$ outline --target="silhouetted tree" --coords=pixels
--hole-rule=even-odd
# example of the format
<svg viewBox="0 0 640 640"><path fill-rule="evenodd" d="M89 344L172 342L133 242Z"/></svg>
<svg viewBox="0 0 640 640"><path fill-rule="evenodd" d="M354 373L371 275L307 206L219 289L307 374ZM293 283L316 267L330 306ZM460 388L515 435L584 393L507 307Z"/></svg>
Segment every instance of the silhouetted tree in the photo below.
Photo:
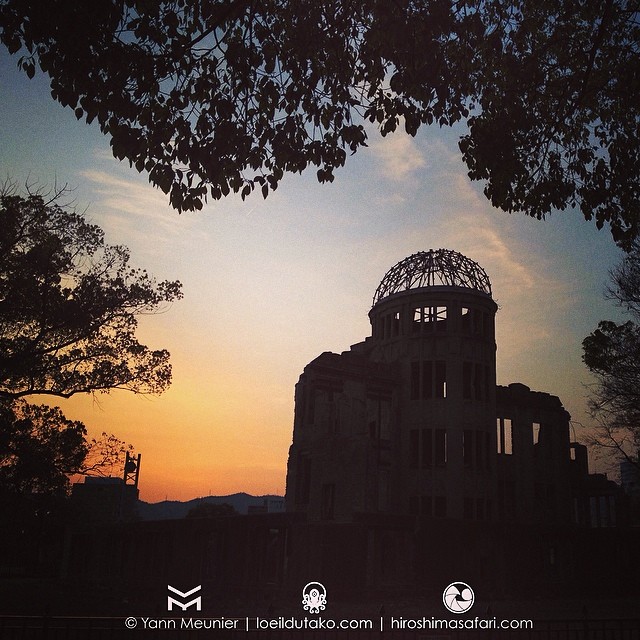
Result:
<svg viewBox="0 0 640 640"><path fill-rule="evenodd" d="M122 473L123 452L129 448L121 440L105 434L96 439L88 440L83 422L67 419L58 407L29 404L23 397L15 400L0 399L0 509L3 515L3 523L0 529L0 542L6 551L4 561L25 571L56 575L63 553L65 528L75 521L84 523L95 514L69 501L70 475L107 473L113 470Z"/></svg>
<svg viewBox="0 0 640 640"><path fill-rule="evenodd" d="M127 452L132 454L134 450L134 446L121 440L114 435L102 432L101 436L87 441L87 453L81 467L77 472L78 474L92 476L102 476L106 477L110 476L121 477L124 471L124 466Z"/></svg>
<svg viewBox="0 0 640 640"><path fill-rule="evenodd" d="M127 248L105 245L103 230L86 222L82 216L56 204L57 193L48 201L41 195L19 196L10 186L0 193L0 487L11 493L57 494L67 491L68 475L98 473L119 464L128 446L111 434L88 442L84 424L66 419L59 408L28 404L22 397L33 395L51 395L67 398L77 393L127 389L137 393L160 393L169 385L172 374L167 350L151 350L136 339L137 315L151 313L182 296L180 282L157 282L145 272L131 267Z"/></svg>
<svg viewBox="0 0 640 640"><path fill-rule="evenodd" d="M20 54L19 66L32 78L38 67L50 76L53 97L110 136L114 155L149 174L149 180L166 192L177 210L199 209L207 195L217 200L233 191L247 197L257 186L264 196L277 187L285 172L298 172L315 165L319 182L332 181L334 169L343 165L347 155L366 145L365 122L372 122L384 136L400 126L413 136L422 124L448 126L463 120L469 126L459 142L471 179L486 181L485 194L495 206L541 218L552 210L577 207L600 228L608 222L615 240L626 248L638 232L638 195L640 183L638 96L640 92L638 6L622 0L570 3L516 0L394 0L204 0L184 1L102 0L98 2L0 0L0 39L12 54Z"/></svg>
<svg viewBox="0 0 640 640"><path fill-rule="evenodd" d="M30 404L22 399L0 402L0 486L4 493L49 495L65 495L69 485L68 476L80 471L89 449L85 439L86 431L83 422L67 420L59 408Z"/></svg>
<svg viewBox="0 0 640 640"><path fill-rule="evenodd" d="M640 447L640 241L636 240L619 267L611 272L612 284L608 293L633 319L620 324L610 321L601 321L597 329L583 340L583 360L592 373L597 376L597 383L591 395L591 409L600 426L592 443L599 447L613 450L635 464L639 465L638 454Z"/></svg>
<svg viewBox="0 0 640 640"><path fill-rule="evenodd" d="M182 297L180 282L155 282L145 271L134 269L129 265L129 252L125 247L105 245L103 232L98 226L89 224L78 214L36 195L25 196L0 194L0 385L0 398L13 399L32 394L52 395L67 398L79 392L107 391L118 387L140 393L160 393L170 384L171 372L167 350L151 350L137 340L135 334L138 314L152 313L164 304Z"/></svg>
<svg viewBox="0 0 640 640"><path fill-rule="evenodd" d="M227 503L218 504L207 502L203 502L191 508L185 517L190 518L202 518L218 516L224 516L237 515L235 508L231 505Z"/></svg>
<svg viewBox="0 0 640 640"><path fill-rule="evenodd" d="M87 439L86 426L81 422L67 419L59 407L29 404L23 398L16 400L0 400L0 493L7 494L66 495L70 487L70 476L79 475L122 476L126 451L133 451L132 447L111 434L104 433L98 438Z"/></svg>

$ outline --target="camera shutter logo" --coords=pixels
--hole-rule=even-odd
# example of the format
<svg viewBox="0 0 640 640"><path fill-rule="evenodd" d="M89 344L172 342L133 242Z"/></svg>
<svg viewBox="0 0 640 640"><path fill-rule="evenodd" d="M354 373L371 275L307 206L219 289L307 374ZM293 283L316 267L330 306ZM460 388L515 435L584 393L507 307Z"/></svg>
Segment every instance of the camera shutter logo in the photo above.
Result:
<svg viewBox="0 0 640 640"><path fill-rule="evenodd" d="M462 582L455 582L447 586L443 593L443 604L451 613L461 614L466 612L473 606L475 599L474 593L470 586Z"/></svg>
<svg viewBox="0 0 640 640"><path fill-rule="evenodd" d="M326 589L320 582L311 582L304 586L302 604L304 605L304 609L316 614L325 609L326 605Z"/></svg>
<svg viewBox="0 0 640 640"><path fill-rule="evenodd" d="M168 597L167 611L173 611L173 605L180 607L183 611L195 604L197 612L201 610L201 595L188 602L183 602L188 598L201 590L201 584L188 591L184 592L184 593L168 584L167 586L168 590L176 595L183 600L183 601L177 600L169 594Z"/></svg>

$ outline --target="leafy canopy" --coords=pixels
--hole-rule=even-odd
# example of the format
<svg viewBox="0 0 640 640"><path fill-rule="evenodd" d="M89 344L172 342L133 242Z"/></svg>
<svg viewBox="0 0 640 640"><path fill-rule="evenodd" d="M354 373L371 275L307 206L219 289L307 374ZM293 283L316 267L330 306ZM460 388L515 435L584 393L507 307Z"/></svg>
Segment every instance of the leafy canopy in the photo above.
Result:
<svg viewBox="0 0 640 640"><path fill-rule="evenodd" d="M3 492L10 492L18 494L65 494L69 485L68 475L79 473L90 448L85 440L86 432L85 426L80 422L67 419L59 408L30 404L22 399L13 401L0 401L0 486Z"/></svg>
<svg viewBox="0 0 640 640"><path fill-rule="evenodd" d="M124 247L106 245L100 228L85 221L82 216L36 195L21 196L5 192L0 198L0 399L13 399L32 394L52 395L66 398L80 392L105 391L119 387L139 393L161 393L169 384L172 375L167 350L152 350L139 342L135 335L138 314L155 312L164 305L182 296L180 282L157 282L144 271L130 267L128 250Z"/></svg>
<svg viewBox="0 0 640 640"><path fill-rule="evenodd" d="M0 0L0 39L31 78L38 67L50 76L52 96L89 122L97 120L118 159L126 159L166 193L177 210L200 209L207 195L217 200L233 191L245 197L258 187L266 198L287 172L298 172L315 165L319 182L333 181L333 171L366 142L365 122L373 122L384 136L401 126L413 136L421 125L467 123L459 145L471 179L485 181L485 193L494 206L542 218L552 210L576 207L600 228L607 222L616 241L626 249L638 234L640 179L638 96L640 92L638 6L625 0L561 3L548 0L231 0L96 0L90 3L71 0Z"/></svg>

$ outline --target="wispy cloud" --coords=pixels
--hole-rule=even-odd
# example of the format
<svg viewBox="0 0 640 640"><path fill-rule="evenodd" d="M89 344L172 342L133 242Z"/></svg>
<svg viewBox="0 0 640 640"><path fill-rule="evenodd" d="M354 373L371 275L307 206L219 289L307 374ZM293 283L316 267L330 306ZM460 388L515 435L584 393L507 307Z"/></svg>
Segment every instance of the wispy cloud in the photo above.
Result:
<svg viewBox="0 0 640 640"><path fill-rule="evenodd" d="M136 216L155 217L169 208L166 198L163 193L149 185L140 184L138 181L122 178L104 171L86 170L81 175L93 184L94 191L102 196L102 204L118 211Z"/></svg>
<svg viewBox="0 0 640 640"><path fill-rule="evenodd" d="M93 191L97 196L96 206L100 212L100 223L110 236L126 239L126 243L135 240L143 241L147 248L159 247L187 231L192 240L194 232L200 236L207 236L204 232L196 229L197 215L184 214L180 216L168 204L167 196L149 184L142 183L139 178L127 178L108 171L90 169L82 172L82 176L90 182Z"/></svg>
<svg viewBox="0 0 640 640"><path fill-rule="evenodd" d="M416 171L426 166L427 162L423 152L413 137L399 132L382 138L378 138L370 145L374 153L381 162L381 172L389 179L394 181L403 182L413 176Z"/></svg>

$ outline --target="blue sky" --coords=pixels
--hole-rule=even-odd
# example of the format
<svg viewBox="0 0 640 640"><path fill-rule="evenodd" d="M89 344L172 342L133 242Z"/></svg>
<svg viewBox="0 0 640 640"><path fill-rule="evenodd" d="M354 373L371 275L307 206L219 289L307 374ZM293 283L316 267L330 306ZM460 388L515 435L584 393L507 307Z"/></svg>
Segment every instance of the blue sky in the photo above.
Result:
<svg viewBox="0 0 640 640"><path fill-rule="evenodd" d="M124 392L76 398L60 403L67 416L84 420L93 435L105 429L134 444L143 455L141 494L147 501L240 491L283 493L293 417L293 387L304 366L322 351L342 351L371 333L367 315L376 286L390 267L413 252L435 248L452 248L480 263L488 273L500 308L497 316L498 384L517 381L559 396L575 420L587 424L585 384L591 381L580 359L582 339L604 318L619 318L619 312L603 296L610 270L621 257L607 229L599 231L574 211L559 212L543 222L493 209L482 194L482 185L469 182L456 145L460 131L427 129L414 138L398 133L383 139L372 129L369 147L349 158L332 185L318 185L314 172L285 178L276 192L265 200L257 193L243 202L236 196L208 204L202 212L179 214L169 208L166 196L148 184L147 176L112 158L107 138L50 99L47 79L39 74L32 81L16 70L17 59L0 50L0 176L19 181L73 186L74 205L105 230L109 243L129 246L135 263L162 279L181 279L186 297L160 315L142 319L140 337L150 346L169 348L174 366L174 384L159 398L134 397Z"/></svg>

